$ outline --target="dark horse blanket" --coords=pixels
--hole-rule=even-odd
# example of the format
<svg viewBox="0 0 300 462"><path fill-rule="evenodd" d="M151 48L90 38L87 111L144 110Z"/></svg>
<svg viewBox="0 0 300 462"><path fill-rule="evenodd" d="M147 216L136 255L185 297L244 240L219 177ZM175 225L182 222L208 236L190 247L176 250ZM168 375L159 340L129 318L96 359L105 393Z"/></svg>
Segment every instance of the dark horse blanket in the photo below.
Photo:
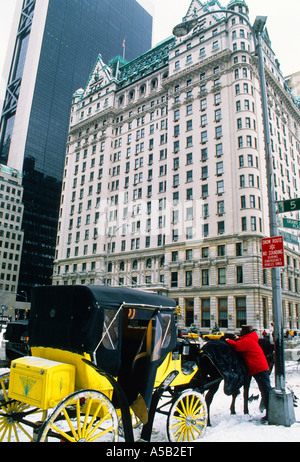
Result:
<svg viewBox="0 0 300 462"><path fill-rule="evenodd" d="M229 396L238 391L244 384L248 374L245 363L235 351L224 341L217 340L215 341L210 341L203 345L200 352L200 359L202 354L203 355L207 356L213 365L217 369L224 380L224 393Z"/></svg>

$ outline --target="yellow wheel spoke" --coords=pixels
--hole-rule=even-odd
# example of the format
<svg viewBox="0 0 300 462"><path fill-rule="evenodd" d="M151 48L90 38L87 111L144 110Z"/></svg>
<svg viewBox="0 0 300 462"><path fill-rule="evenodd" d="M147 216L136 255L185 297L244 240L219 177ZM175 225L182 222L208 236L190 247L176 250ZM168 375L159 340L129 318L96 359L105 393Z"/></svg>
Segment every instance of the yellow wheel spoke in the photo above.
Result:
<svg viewBox="0 0 300 462"><path fill-rule="evenodd" d="M108 414L105 414L99 422L97 422L97 423L88 434L89 436L90 437L102 424L106 419ZM107 432L102 433L104 434Z"/></svg>
<svg viewBox="0 0 300 462"><path fill-rule="evenodd" d="M174 437L177 437L178 433L180 432L179 436L176 440L177 442L181 440L180 439L184 431L184 427L183 425L177 430L179 431L175 432Z"/></svg>
<svg viewBox="0 0 300 462"><path fill-rule="evenodd" d="M11 440L11 426L9 426L8 429L8 442L12 441Z"/></svg>
<svg viewBox="0 0 300 462"><path fill-rule="evenodd" d="M17 421L16 425L29 439L30 440L32 441L33 438L32 437L25 429L23 425L22 425L18 422Z"/></svg>
<svg viewBox="0 0 300 462"><path fill-rule="evenodd" d="M13 425L12 427L15 437L16 441L19 442L19 437L17 432L16 425Z"/></svg>
<svg viewBox="0 0 300 462"><path fill-rule="evenodd" d="M96 431L96 427L88 436L88 441L90 442L95 440L103 436L109 432L113 431L113 426L110 427L104 430L100 433L97 433L94 437L90 436Z"/></svg>
<svg viewBox="0 0 300 462"><path fill-rule="evenodd" d="M183 414L181 415L187 415L186 407L185 406L184 399L182 399L180 403L181 406L183 410Z"/></svg>
<svg viewBox="0 0 300 462"><path fill-rule="evenodd" d="M3 428L4 430L5 428L5 430L2 435L0 439L0 442L3 442L3 440L8 429L6 425L3 425L0 430L1 432Z"/></svg>
<svg viewBox="0 0 300 462"><path fill-rule="evenodd" d="M186 414L179 409L179 407L176 407L176 411L184 418L186 417Z"/></svg>
<svg viewBox="0 0 300 462"><path fill-rule="evenodd" d="M69 442L73 442L78 440L78 437L73 435L73 438L58 427L56 425L52 424L51 427L52 430L56 432L64 438L68 440Z"/></svg>
<svg viewBox="0 0 300 462"><path fill-rule="evenodd" d="M198 399L195 402L195 403L191 409L191 414L195 415L196 413L197 415L198 410L200 410L203 405L203 404L200 403Z"/></svg>
<svg viewBox="0 0 300 462"><path fill-rule="evenodd" d="M75 430L72 423L70 418L66 409L64 407L63 412L63 413L65 417L71 431L73 435L74 439L78 439L78 435Z"/></svg>
<svg viewBox="0 0 300 462"><path fill-rule="evenodd" d="M193 394L190 404L189 413L192 414L194 413L194 410L197 405L198 400L197 399L195 404L194 406L195 397Z"/></svg>
<svg viewBox="0 0 300 462"><path fill-rule="evenodd" d="M76 406L77 423L77 427L78 437L81 438L81 425L80 418L81 414L80 409L80 399L77 399Z"/></svg>
<svg viewBox="0 0 300 462"><path fill-rule="evenodd" d="M97 416L100 411L101 408L103 404L101 403L100 402L97 406L97 407L91 420L86 431L86 434L90 434L89 433L95 421Z"/></svg>
<svg viewBox="0 0 300 462"><path fill-rule="evenodd" d="M90 397L87 402L87 405L85 413L85 417L84 422L82 428L82 434L85 435L86 431L87 422L88 420L88 416L89 416L92 403L92 399Z"/></svg>

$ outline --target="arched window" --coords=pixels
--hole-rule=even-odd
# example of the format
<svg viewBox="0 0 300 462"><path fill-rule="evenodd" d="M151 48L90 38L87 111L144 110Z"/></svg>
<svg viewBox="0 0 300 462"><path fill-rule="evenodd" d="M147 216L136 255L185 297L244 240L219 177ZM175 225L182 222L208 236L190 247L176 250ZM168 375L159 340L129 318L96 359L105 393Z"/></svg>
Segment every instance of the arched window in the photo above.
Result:
<svg viewBox="0 0 300 462"><path fill-rule="evenodd" d="M140 87L140 96L144 96L146 92L146 85L144 84L143 83Z"/></svg>

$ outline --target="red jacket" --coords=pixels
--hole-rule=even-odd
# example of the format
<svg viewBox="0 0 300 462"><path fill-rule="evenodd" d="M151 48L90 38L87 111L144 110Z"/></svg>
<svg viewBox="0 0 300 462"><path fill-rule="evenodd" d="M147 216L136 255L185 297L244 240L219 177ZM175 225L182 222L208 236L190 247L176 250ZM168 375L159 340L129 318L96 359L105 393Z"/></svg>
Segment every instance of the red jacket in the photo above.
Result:
<svg viewBox="0 0 300 462"><path fill-rule="evenodd" d="M239 340L235 341L227 339L227 343L231 345L235 351L240 352L246 364L248 371L248 375L251 376L269 369L266 357L258 342L259 339L257 333L253 331L251 333L241 336Z"/></svg>

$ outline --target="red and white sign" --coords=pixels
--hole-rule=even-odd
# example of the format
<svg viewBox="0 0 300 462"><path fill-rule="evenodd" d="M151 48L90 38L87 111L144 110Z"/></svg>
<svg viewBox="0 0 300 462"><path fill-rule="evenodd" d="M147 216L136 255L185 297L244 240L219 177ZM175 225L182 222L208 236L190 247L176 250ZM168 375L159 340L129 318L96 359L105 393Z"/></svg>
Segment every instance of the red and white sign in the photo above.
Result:
<svg viewBox="0 0 300 462"><path fill-rule="evenodd" d="M262 254L263 268L285 267L284 256L283 236L279 236L277 237L273 237L262 239Z"/></svg>

